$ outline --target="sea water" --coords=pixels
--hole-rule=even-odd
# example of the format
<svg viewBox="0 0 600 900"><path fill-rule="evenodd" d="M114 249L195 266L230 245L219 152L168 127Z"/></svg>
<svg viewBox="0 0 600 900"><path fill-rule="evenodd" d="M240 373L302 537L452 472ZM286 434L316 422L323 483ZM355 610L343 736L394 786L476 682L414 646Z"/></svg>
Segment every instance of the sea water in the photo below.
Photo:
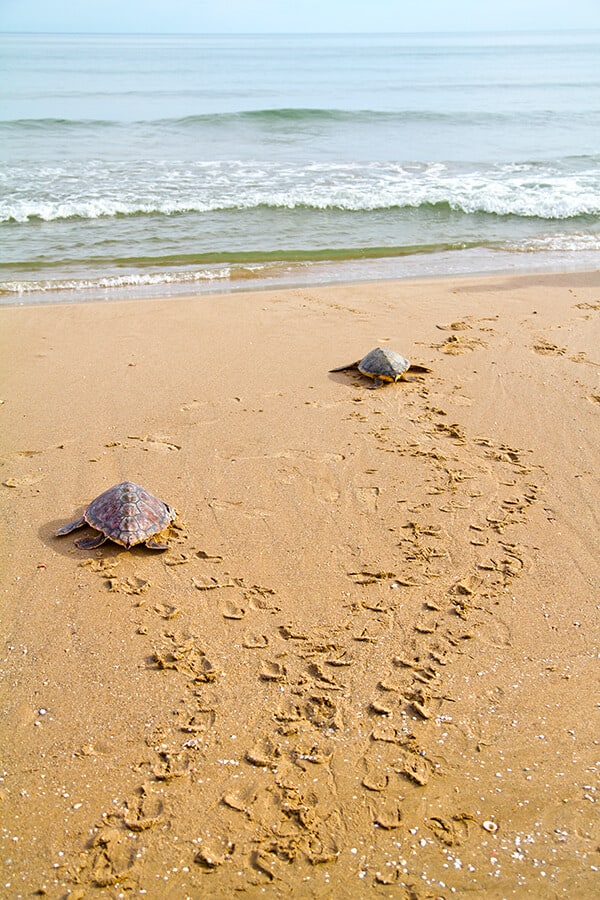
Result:
<svg viewBox="0 0 600 900"><path fill-rule="evenodd" d="M600 258L600 32L553 33L332 35L0 35L0 303L158 295L269 286L508 270L597 268Z"/></svg>

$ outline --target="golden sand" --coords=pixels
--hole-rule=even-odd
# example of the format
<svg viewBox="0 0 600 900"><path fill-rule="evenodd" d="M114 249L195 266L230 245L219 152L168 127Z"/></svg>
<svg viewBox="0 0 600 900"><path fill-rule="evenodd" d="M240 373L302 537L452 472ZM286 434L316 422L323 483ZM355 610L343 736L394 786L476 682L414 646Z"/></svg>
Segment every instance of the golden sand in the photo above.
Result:
<svg viewBox="0 0 600 900"><path fill-rule="evenodd" d="M598 702L600 272L368 284L177 299L1 309L2 597L2 883L6 897L94 898L366 897L429 898L591 897L599 879ZM167 553L109 544L88 552L54 530L79 516L90 499L122 480L137 481L178 510ZM375 391L358 373L328 373L381 344L433 370Z"/></svg>

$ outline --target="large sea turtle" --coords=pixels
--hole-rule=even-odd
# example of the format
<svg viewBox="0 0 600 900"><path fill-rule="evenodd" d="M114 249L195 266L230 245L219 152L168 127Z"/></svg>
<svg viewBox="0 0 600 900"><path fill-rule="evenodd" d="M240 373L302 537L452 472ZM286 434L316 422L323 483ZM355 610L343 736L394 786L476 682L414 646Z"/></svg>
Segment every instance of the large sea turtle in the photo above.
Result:
<svg viewBox="0 0 600 900"><path fill-rule="evenodd" d="M432 370L419 364L411 364L409 360L392 350L377 347L364 356L361 360L329 370L335 372L357 369L362 374L375 380L373 387L379 387L386 383L396 382L402 379L407 372L416 372L427 373Z"/></svg>
<svg viewBox="0 0 600 900"><path fill-rule="evenodd" d="M126 481L110 488L94 499L85 510L81 518L63 527L56 532L56 536L63 536L87 524L101 533L90 538L83 538L76 541L76 545L83 549L92 549L98 547L108 539L128 549L143 542L148 548L156 550L167 550L169 545L156 538L176 517L176 511L171 507L136 483Z"/></svg>

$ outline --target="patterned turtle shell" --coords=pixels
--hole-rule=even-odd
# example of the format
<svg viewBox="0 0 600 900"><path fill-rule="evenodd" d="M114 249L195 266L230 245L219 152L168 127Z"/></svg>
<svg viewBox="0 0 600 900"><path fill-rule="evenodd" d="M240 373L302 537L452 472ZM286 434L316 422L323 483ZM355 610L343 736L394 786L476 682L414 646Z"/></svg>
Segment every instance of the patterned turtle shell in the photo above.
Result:
<svg viewBox="0 0 600 900"><path fill-rule="evenodd" d="M160 550L168 549L168 545L155 538L176 518L177 513L173 508L136 483L126 481L110 488L97 497L88 505L81 518L63 527L56 532L57 536L65 535L87 524L101 533L91 538L76 540L77 546L83 549L92 549L99 546L108 539L128 549L135 545L143 543L151 549Z"/></svg>
<svg viewBox="0 0 600 900"><path fill-rule="evenodd" d="M404 357L393 350L377 347L360 360L357 367L360 373L368 377L375 378L387 382L395 382L401 379L404 374L410 367L410 362Z"/></svg>

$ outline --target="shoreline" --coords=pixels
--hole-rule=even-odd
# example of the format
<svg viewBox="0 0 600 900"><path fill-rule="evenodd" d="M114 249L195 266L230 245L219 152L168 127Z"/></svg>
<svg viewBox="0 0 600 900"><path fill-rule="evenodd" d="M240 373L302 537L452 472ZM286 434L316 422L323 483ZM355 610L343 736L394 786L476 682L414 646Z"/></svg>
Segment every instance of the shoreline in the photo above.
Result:
<svg viewBox="0 0 600 900"><path fill-rule="evenodd" d="M48 281L52 286L38 290L13 291L5 288L11 281L0 282L0 307L67 303L154 299L236 293L259 290L279 290L307 288L313 286L370 284L376 282L405 281L459 277L481 278L505 275L552 274L598 270L592 264L596 256L592 251L532 253L478 249L433 253L416 253L398 256L337 261L285 262L218 264L204 270L191 267L170 272L131 272L124 274L116 271L107 276L91 275Z"/></svg>
<svg viewBox="0 0 600 900"><path fill-rule="evenodd" d="M210 895L278 896L300 890L319 900L335 895L512 897L593 893L599 864L594 782L599 744L593 726L600 576L597 518L600 374L600 271L518 274L511 272L293 287L220 293L217 303L198 303L198 296L0 307L2 518L7 565L2 577L4 646L1 727L10 737L3 754L3 878L15 897L36 891L60 897L68 890L107 898L122 889L154 898ZM91 552L53 534L102 491L125 479L135 480L175 507L179 515L165 554L107 544ZM357 374L328 372L379 345L388 346L433 370L375 391Z"/></svg>

